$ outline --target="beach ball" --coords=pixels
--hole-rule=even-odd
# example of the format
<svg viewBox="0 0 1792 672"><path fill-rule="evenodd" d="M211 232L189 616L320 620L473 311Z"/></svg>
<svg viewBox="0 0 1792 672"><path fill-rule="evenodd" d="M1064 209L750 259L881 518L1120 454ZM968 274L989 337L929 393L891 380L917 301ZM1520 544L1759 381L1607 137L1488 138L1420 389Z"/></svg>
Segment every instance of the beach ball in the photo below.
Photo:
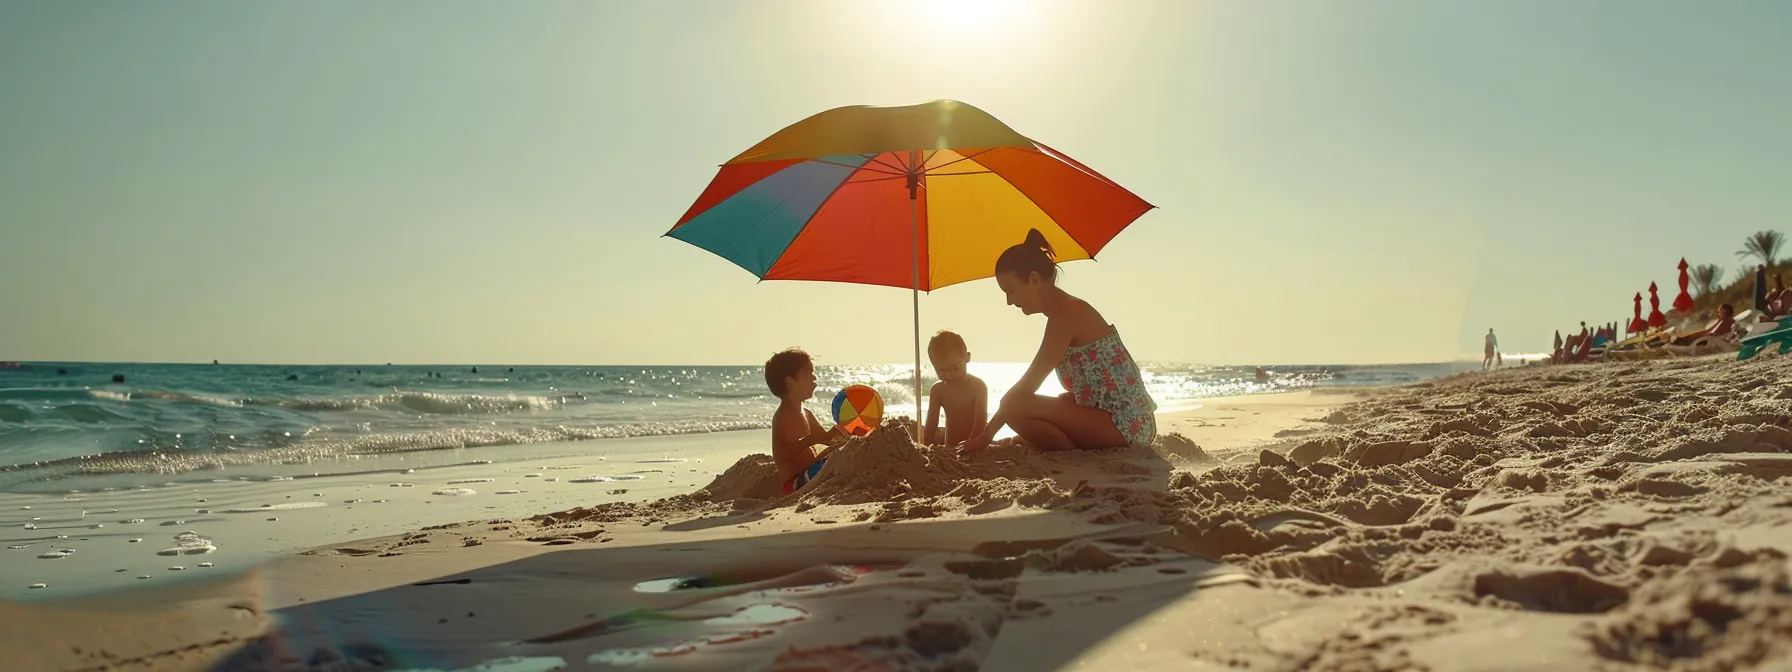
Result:
<svg viewBox="0 0 1792 672"><path fill-rule="evenodd" d="M842 389L835 397L832 403L834 421L844 433L854 436L865 436L880 425L883 408L883 402L876 390L866 385L852 385Z"/></svg>

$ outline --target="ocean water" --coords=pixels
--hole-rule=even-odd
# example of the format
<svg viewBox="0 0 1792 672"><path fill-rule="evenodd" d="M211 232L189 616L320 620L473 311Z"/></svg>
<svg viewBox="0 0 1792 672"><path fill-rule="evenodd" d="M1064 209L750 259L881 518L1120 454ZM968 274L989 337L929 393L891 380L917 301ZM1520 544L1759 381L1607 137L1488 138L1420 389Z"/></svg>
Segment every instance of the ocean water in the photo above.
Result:
<svg viewBox="0 0 1792 672"><path fill-rule="evenodd" d="M57 480L74 474L187 473L225 466L294 463L323 458L482 447L490 459L502 459L503 446L570 440L605 439L767 428L776 401L766 389L761 367L567 366L305 366L68 363L29 363L0 370L0 485ZM1146 383L1162 409L1185 407L1203 398L1312 388L1410 383L1475 368L1476 362L1411 365L1271 367L1271 380L1258 384L1250 367L1145 364ZM820 366L814 412L825 419L833 393L847 384L872 384L886 400L886 416L914 413L909 366ZM993 398L1007 390L1026 369L1021 363L972 363L970 371L987 381ZM1040 393L1062 392L1050 377Z"/></svg>

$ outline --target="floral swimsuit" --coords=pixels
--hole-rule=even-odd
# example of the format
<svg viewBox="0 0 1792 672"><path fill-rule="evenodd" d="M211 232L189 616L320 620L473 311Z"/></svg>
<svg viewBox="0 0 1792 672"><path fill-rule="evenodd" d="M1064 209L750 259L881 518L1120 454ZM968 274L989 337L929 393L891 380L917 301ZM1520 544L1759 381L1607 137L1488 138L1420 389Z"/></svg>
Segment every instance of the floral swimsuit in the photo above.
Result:
<svg viewBox="0 0 1792 672"><path fill-rule="evenodd" d="M1109 411L1120 434L1134 447L1148 447L1156 435L1155 411L1157 406L1145 388L1139 368L1122 342L1117 330L1110 326L1110 331L1100 339L1083 345L1070 347L1056 369L1060 382L1078 405Z"/></svg>

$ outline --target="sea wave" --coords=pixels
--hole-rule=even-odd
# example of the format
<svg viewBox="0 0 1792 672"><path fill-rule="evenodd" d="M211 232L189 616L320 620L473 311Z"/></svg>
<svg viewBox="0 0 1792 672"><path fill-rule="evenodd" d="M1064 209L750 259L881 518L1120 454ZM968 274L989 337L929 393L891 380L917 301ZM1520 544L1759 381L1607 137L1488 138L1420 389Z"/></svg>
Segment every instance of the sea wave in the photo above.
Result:
<svg viewBox="0 0 1792 672"><path fill-rule="evenodd" d="M391 410L404 410L428 414L482 414L549 409L561 405L565 397L554 397L510 394L500 395L458 394L427 392L395 392L386 394L366 396L287 399L283 398L263 398L249 399L246 403L259 406L274 406L303 411Z"/></svg>
<svg viewBox="0 0 1792 672"><path fill-rule="evenodd" d="M491 428L465 427L350 435L316 434L246 450L232 446L219 446L209 450L180 451L157 449L118 451L50 460L0 466L0 472L36 472L47 479L79 474L155 473L174 474L239 465L303 463L314 460L367 455L474 448L567 441L695 434L770 428L769 421L751 420L678 423L645 423L619 425Z"/></svg>

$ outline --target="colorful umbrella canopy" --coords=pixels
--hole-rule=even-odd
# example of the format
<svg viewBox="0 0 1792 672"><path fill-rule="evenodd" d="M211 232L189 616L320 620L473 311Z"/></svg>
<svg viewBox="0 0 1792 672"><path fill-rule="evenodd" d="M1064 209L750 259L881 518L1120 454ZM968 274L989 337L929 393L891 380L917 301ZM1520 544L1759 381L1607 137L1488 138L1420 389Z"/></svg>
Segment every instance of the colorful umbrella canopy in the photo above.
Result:
<svg viewBox="0 0 1792 672"><path fill-rule="evenodd" d="M1667 320L1664 314L1660 310L1660 302L1657 285L1653 281L1649 287L1649 299L1651 307L1651 311L1648 317L1648 325L1653 328L1659 329L1667 326Z"/></svg>
<svg viewBox="0 0 1792 672"><path fill-rule="evenodd" d="M1683 257L1678 264L1679 274L1678 278L1679 292L1672 304L1675 311L1684 314L1691 313L1695 308L1695 302L1689 291L1690 276L1688 263Z"/></svg>
<svg viewBox="0 0 1792 672"><path fill-rule="evenodd" d="M910 288L915 295L917 409L920 396L918 293L992 276L995 260L1005 248L1023 241L1029 228L1041 231L1063 261L1093 258L1115 235L1154 206L1068 156L1021 135L983 110L958 101L940 100L914 105L889 107L851 106L825 111L788 126L726 162L700 196L665 235L713 252L763 280L815 280Z"/></svg>

